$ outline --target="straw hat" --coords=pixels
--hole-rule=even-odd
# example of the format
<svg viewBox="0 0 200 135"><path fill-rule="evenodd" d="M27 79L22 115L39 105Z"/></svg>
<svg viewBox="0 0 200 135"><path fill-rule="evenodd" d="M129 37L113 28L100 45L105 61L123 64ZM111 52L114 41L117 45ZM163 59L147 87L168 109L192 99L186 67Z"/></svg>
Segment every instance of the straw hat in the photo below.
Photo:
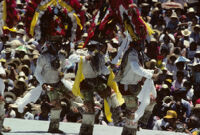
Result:
<svg viewBox="0 0 200 135"><path fill-rule="evenodd" d="M195 29L200 29L200 25L199 24L195 24L197 25L193 26L193 32L194 30Z"/></svg>
<svg viewBox="0 0 200 135"><path fill-rule="evenodd" d="M34 55L39 55L40 54L39 51L35 50L31 53Z"/></svg>
<svg viewBox="0 0 200 135"><path fill-rule="evenodd" d="M183 30L181 32L182 35L187 37L190 36L191 33L192 32L187 29Z"/></svg>
<svg viewBox="0 0 200 135"><path fill-rule="evenodd" d="M24 86L27 87L27 85L24 78L22 77L20 77L20 78L14 81L14 87L16 88L20 88L19 85L19 83L23 83Z"/></svg>
<svg viewBox="0 0 200 135"><path fill-rule="evenodd" d="M14 103L14 101L15 101L17 97L16 96L13 92L4 92L4 98L6 103Z"/></svg>
<svg viewBox="0 0 200 135"><path fill-rule="evenodd" d="M26 65L20 65L18 69L20 71L22 71L27 75L25 76L28 76L31 72L30 68ZM26 72L23 71L29 71L28 72L28 74L26 74Z"/></svg>
<svg viewBox="0 0 200 135"><path fill-rule="evenodd" d="M146 62L147 69L148 68L150 68L152 64L153 65L156 66L157 61L154 59L149 60L151 61Z"/></svg>
<svg viewBox="0 0 200 135"><path fill-rule="evenodd" d="M24 55L24 58L23 56L22 61L29 61L30 63L30 59L28 55Z"/></svg>
<svg viewBox="0 0 200 135"><path fill-rule="evenodd" d="M162 101L165 103L167 100L173 101L173 96L165 96Z"/></svg>
<svg viewBox="0 0 200 135"><path fill-rule="evenodd" d="M176 60L178 57L179 56L174 53L171 53L171 54L167 56L168 61L169 60L174 57Z"/></svg>
<svg viewBox="0 0 200 135"><path fill-rule="evenodd" d="M32 59L33 60L34 60L38 59L39 55L34 55Z"/></svg>
<svg viewBox="0 0 200 135"><path fill-rule="evenodd" d="M16 79L20 80L18 79L22 77L26 80L28 80L28 78L23 71L20 71L18 75L17 74Z"/></svg>
<svg viewBox="0 0 200 135"><path fill-rule="evenodd" d="M171 16L170 17L170 18L174 18L178 19L178 17L176 13L174 11Z"/></svg>
<svg viewBox="0 0 200 135"><path fill-rule="evenodd" d="M157 12L158 10L159 12L159 8L157 7L153 9L152 12L153 13Z"/></svg>
<svg viewBox="0 0 200 135"><path fill-rule="evenodd" d="M168 110L166 116L163 117L166 119L170 119L175 118L176 119L177 118L177 114L176 111L172 110Z"/></svg>

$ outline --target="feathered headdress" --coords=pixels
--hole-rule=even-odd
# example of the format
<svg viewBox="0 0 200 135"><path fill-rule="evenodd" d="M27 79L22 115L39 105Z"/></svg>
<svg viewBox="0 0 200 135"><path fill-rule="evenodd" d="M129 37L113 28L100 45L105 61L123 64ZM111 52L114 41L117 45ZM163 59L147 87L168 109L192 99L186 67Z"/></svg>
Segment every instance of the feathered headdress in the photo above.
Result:
<svg viewBox="0 0 200 135"><path fill-rule="evenodd" d="M139 11L137 7L133 2L132 0L100 0L98 4L98 11L94 17L90 28L88 31L88 37L85 42L85 43L84 47L91 39L99 36L99 35L103 36L107 36L109 39L113 39L110 37L114 36L113 33L116 27L114 26L119 25L121 29L121 31L128 31L129 34L132 39L132 41L136 41L139 42L142 40L146 39L147 34L152 35L153 31L145 22L140 15ZM102 38L105 39L105 37Z"/></svg>
<svg viewBox="0 0 200 135"><path fill-rule="evenodd" d="M2 31L3 26L8 26L6 27L11 28L16 25L19 20L19 15L17 10L16 9L16 0L0 0L0 28L1 28L0 32L1 30L0 34L3 34Z"/></svg>
<svg viewBox="0 0 200 135"><path fill-rule="evenodd" d="M81 7L80 3L76 0L31 0L26 8L25 20L26 30L26 31L30 37L34 36L37 40L43 39L41 40L46 40L50 36L60 35L72 41L75 41L80 35L75 34L79 32L83 29L84 19L84 13L85 12L81 11Z"/></svg>

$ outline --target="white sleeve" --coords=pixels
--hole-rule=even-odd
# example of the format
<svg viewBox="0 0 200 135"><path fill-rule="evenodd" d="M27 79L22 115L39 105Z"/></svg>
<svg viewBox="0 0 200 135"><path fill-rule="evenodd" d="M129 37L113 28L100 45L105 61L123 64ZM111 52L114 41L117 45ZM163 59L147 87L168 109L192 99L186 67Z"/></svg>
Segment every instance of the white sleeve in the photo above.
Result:
<svg viewBox="0 0 200 135"><path fill-rule="evenodd" d="M3 67L0 61L0 74L5 75L6 75L5 69Z"/></svg>
<svg viewBox="0 0 200 135"><path fill-rule="evenodd" d="M131 69L134 70L132 71L139 75L144 77L148 79L151 79L153 75L153 72L152 74L153 70L152 72L148 72L150 71L145 69L141 66L140 66L138 62L134 61L132 61L130 65L131 65Z"/></svg>
<svg viewBox="0 0 200 135"><path fill-rule="evenodd" d="M76 54L73 54L69 56L68 61L70 61L72 63L78 63L80 60L80 56Z"/></svg>
<svg viewBox="0 0 200 135"><path fill-rule="evenodd" d="M37 64L34 75L35 75L36 78L42 86L42 84L46 82L45 81L43 78L42 73L41 75L43 68L45 60L44 62L43 58L44 60L43 56L42 56L38 58L37 63Z"/></svg>
<svg viewBox="0 0 200 135"><path fill-rule="evenodd" d="M127 48L128 50L127 46L129 45L130 41L129 42L128 37L124 38L120 47L119 48L117 55L112 61L111 63L113 64L117 64L118 60L120 59L124 52L126 52Z"/></svg>
<svg viewBox="0 0 200 135"><path fill-rule="evenodd" d="M157 125L159 125L158 122L159 121L156 121L154 126L153 129L154 130L159 130L159 126Z"/></svg>

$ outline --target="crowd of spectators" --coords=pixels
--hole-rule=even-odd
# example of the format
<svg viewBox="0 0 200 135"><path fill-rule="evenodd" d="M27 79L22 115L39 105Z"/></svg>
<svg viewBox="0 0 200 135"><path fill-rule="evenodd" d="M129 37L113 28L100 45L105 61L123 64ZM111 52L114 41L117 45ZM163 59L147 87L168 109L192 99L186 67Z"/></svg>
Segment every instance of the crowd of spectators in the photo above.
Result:
<svg viewBox="0 0 200 135"><path fill-rule="evenodd" d="M140 122L140 126L147 129L183 132L193 134L199 132L200 122L200 47L200 5L199 1L191 0L174 0L175 3L181 4L181 6L176 8L172 7L164 7L163 4L168 1L164 0L134 0L137 4L143 18L151 27L154 31L154 34L145 41L145 47L144 51L149 60L145 64L146 68L153 69L159 68L162 72L155 84L157 92L157 98L152 100L152 109L147 110ZM16 25L16 29L9 30L9 34L5 35L1 35L0 44L1 60L0 58L1 68L4 68L6 72L6 76L3 77L5 85L5 91L4 95L6 103L6 118L19 118L41 120L49 120L51 104L49 104L47 96L42 94L38 101L35 103L31 103L26 106L24 113L19 113L15 107L10 105L15 103L19 99L24 97L25 94L37 86L38 82L34 76L37 59L42 49L40 42L27 38L23 21L23 16L25 12L26 1L17 1L17 7L21 15L21 21ZM67 72L66 79L74 80L75 72L77 64L71 63L67 59L73 51L81 51L76 47L84 42L87 33L84 33L80 41L70 46L70 43L65 43L62 53L66 58L66 66ZM79 108L70 108L68 101L62 101L62 105L63 109L61 115L61 121L68 122L81 122L81 104ZM103 100L97 95L95 107L96 111L96 123L113 125L106 120L103 109ZM95 11L94 6L91 6L94 2L87 2L87 0L80 0L84 7L87 22L85 24L84 31L86 32L90 25L90 21ZM116 37L107 42L108 46L109 55L111 59L116 56L119 45L119 39L116 33ZM113 70L116 72L120 65L116 65ZM122 104L122 111L124 107ZM122 121L121 126L124 125Z"/></svg>

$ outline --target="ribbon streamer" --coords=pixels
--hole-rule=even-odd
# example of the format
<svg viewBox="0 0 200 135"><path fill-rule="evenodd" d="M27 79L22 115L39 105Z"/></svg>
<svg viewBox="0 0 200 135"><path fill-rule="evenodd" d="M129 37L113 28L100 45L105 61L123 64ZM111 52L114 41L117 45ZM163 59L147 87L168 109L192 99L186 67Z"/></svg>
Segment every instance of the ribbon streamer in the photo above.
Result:
<svg viewBox="0 0 200 135"><path fill-rule="evenodd" d="M7 12L6 0L4 0L3 3L3 19L6 25Z"/></svg>

